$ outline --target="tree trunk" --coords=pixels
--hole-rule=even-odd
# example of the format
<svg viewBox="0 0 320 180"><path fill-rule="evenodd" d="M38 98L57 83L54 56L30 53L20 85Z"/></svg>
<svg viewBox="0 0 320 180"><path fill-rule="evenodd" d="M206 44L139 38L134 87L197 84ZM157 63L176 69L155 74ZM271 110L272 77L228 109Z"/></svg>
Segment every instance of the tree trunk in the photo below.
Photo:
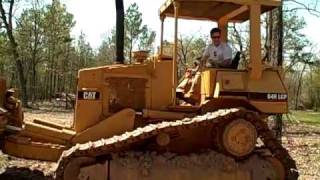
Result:
<svg viewBox="0 0 320 180"><path fill-rule="evenodd" d="M282 4L283 6L283 1L281 1L281 6L278 7L278 44L277 61L277 65L282 67L283 63L283 11ZM283 118L282 114L280 114L276 116L276 135L277 139L281 142L282 133L283 119Z"/></svg>
<svg viewBox="0 0 320 180"><path fill-rule="evenodd" d="M48 97L51 103L51 98L53 90L53 57L51 54L50 60L51 58L50 62L49 75L50 73L49 78L49 93Z"/></svg>
<svg viewBox="0 0 320 180"><path fill-rule="evenodd" d="M270 23L269 25L270 19L269 21L270 17L270 11L266 17L266 21L265 19L266 24L265 33L266 37L265 38L264 48L265 50L265 54L262 60L264 62L268 62L269 60L270 49L269 42L269 35L270 37L269 31L270 27L269 29Z"/></svg>
<svg viewBox="0 0 320 180"><path fill-rule="evenodd" d="M35 16L34 19L33 31L34 39L33 46L31 50L32 50L32 85L31 92L32 90L32 101L34 102L36 101L38 97L37 96L37 69L36 69L38 61L37 63L37 59L38 50L39 40L38 21L39 15L37 11L37 13L33 15Z"/></svg>
<svg viewBox="0 0 320 180"><path fill-rule="evenodd" d="M35 102L37 98L36 84L37 80L36 81L37 77L36 79L37 74L36 71L36 66L34 61L32 64L32 92L33 90L32 95L32 101Z"/></svg>
<svg viewBox="0 0 320 180"><path fill-rule="evenodd" d="M27 90L26 81L24 76L22 63L20 59L19 60L19 55L17 51L15 49L14 52L14 57L18 73L18 74L20 85L22 96L22 100L23 106L28 107L28 99Z"/></svg>
<svg viewBox="0 0 320 180"><path fill-rule="evenodd" d="M319 111L320 97L320 88L317 88L317 94L316 92L317 95L315 109L317 111Z"/></svg>
<svg viewBox="0 0 320 180"><path fill-rule="evenodd" d="M304 64L303 68L299 76L298 81L298 85L296 93L295 102L295 110L298 110L299 102L299 98L301 90L302 82L302 80L303 74L306 68L306 64Z"/></svg>
<svg viewBox="0 0 320 180"><path fill-rule="evenodd" d="M278 62L277 64L278 66L282 66L283 64L283 11L282 4L278 9L278 56L277 60L278 58ZM282 0L281 3L283 3Z"/></svg>
<svg viewBox="0 0 320 180"><path fill-rule="evenodd" d="M269 42L268 47L269 45L268 59L269 57L268 61L270 62L273 62L272 57L273 57L272 54L273 50L272 52L273 46L272 47L273 43L273 11L270 11L269 14L269 30L268 32L269 36L269 40L268 40Z"/></svg>
<svg viewBox="0 0 320 180"><path fill-rule="evenodd" d="M6 13L3 7L3 3L2 0L0 0L0 12L1 18L5 27L7 36L9 40L12 54L15 62L18 74L19 81L21 90L22 98L22 102L23 106L27 107L28 105L28 98L27 91L26 80L23 71L23 67L22 62L20 58L19 54L17 50L18 45L13 34L13 28L12 24L13 14L13 6L15 1L13 0L10 1L9 12ZM7 15L8 13L8 17L7 19Z"/></svg>
<svg viewBox="0 0 320 180"><path fill-rule="evenodd" d="M239 46L239 48L243 62L246 61L246 56L244 52L243 51L243 45L240 33L239 32L236 27L236 26L235 22L233 25L233 29L235 33L236 37L236 40Z"/></svg>
<svg viewBox="0 0 320 180"><path fill-rule="evenodd" d="M129 61L131 65L132 62L132 55L133 43L133 39L131 39L130 44L129 57Z"/></svg>

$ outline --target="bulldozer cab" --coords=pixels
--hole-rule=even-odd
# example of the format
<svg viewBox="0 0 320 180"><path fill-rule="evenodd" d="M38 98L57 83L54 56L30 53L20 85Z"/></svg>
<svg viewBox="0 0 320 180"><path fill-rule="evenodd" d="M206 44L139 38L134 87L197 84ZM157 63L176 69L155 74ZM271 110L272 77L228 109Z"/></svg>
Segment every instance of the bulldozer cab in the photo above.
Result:
<svg viewBox="0 0 320 180"><path fill-rule="evenodd" d="M262 73L261 52L261 20L260 16L265 12L269 11L281 5L281 0L240 0L242 1L234 0L167 0L161 7L159 12L161 21L161 40L160 55L163 55L163 39L164 21L166 17L173 17L175 20L175 27L174 32L175 35L173 51L173 59L177 62L177 49L178 19L203 20L217 22L218 26L221 31L222 41L227 43L228 39L228 23L241 23L249 20L250 26L250 68L251 70L250 77L254 79L259 79Z"/></svg>
<svg viewBox="0 0 320 180"><path fill-rule="evenodd" d="M175 21L173 51L173 58L172 69L173 73L172 82L173 91L178 85L177 81L178 41L178 19L200 20L213 21L217 23L221 33L222 42L228 42L228 23L241 23L249 20L250 32L250 37L249 66L244 70L237 70L236 63L233 63L234 68L229 69L223 68L205 68L201 73L201 80L197 80L202 83L198 88L199 95L197 96L198 105L202 106L211 99L219 100L220 105L222 96L241 98L246 99L247 103L236 103L232 99L230 103L226 103L225 107L229 107L233 103L240 106L247 104L252 108L264 112L280 113L287 111L287 104L279 105L281 111L270 108L264 103L272 101L276 104L280 102L286 102L287 96L286 89L282 81L281 72L278 67L273 67L267 66L262 64L261 31L261 14L271 10L281 5L281 0L189 0L167 0L161 7L159 11L161 22L161 39L160 58L163 54L163 43L164 21L168 17L173 17ZM172 104L176 103L177 94L173 93L172 100ZM239 58L239 52L235 55ZM261 109L269 109L266 111ZM253 101L248 100L251 98Z"/></svg>

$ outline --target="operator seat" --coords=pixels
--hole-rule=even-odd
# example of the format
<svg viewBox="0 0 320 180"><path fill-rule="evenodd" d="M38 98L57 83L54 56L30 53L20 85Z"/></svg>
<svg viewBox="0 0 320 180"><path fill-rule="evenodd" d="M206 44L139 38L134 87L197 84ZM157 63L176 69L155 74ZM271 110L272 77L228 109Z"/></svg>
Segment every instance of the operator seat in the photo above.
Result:
<svg viewBox="0 0 320 180"><path fill-rule="evenodd" d="M238 67L241 55L241 52L238 51L234 57L230 66L231 69L237 69Z"/></svg>

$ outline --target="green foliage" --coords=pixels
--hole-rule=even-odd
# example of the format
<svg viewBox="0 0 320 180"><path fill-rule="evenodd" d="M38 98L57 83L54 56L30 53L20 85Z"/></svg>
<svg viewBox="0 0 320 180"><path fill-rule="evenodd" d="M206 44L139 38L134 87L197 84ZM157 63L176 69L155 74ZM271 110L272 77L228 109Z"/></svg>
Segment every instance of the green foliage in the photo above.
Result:
<svg viewBox="0 0 320 180"><path fill-rule="evenodd" d="M314 48L312 44L306 36L300 31L305 28L306 24L305 20L301 17L298 16L296 11L289 11L284 14L284 45L285 65L287 80L288 89L290 97L290 107L293 107L294 109L305 108L311 108L318 109L318 103L320 102L318 97L317 88L315 87L313 71L315 67L319 60L315 57Z"/></svg>
<svg viewBox="0 0 320 180"><path fill-rule="evenodd" d="M293 111L292 113L292 117L290 118L293 118L298 121L304 123L312 125L316 125L320 126L320 114L319 112L305 111Z"/></svg>
<svg viewBox="0 0 320 180"><path fill-rule="evenodd" d="M96 65L96 61L95 60L93 51L89 43L87 42L86 41L86 37L84 33L82 31L78 39L76 47L76 51L78 55L79 60L77 65L78 69L86 67L91 67Z"/></svg>
<svg viewBox="0 0 320 180"><path fill-rule="evenodd" d="M142 18L142 14L139 10L138 4L134 3L128 7L125 13L124 28L125 28L124 49L126 57L129 63L132 63L132 51L135 49L143 50L147 50L152 52L155 39L156 35L155 31L150 30L147 25L143 25ZM100 65L108 64L112 64L115 57L115 53L116 33L115 26L111 31L105 38L98 50L97 59Z"/></svg>
<svg viewBox="0 0 320 180"><path fill-rule="evenodd" d="M184 73L187 67L192 67L197 58L201 57L207 44L208 44L205 40L209 38L194 35L192 36L183 36L181 35L178 42L178 55L179 59L178 66L179 66L178 71L178 75L179 79ZM164 45L167 43L166 41Z"/></svg>
<svg viewBox="0 0 320 180"><path fill-rule="evenodd" d="M208 43L204 40L208 38L202 37L198 37L194 39L190 46L191 51L190 54L190 58L188 59L192 60L197 59L195 58L201 57L204 51L207 44Z"/></svg>
<svg viewBox="0 0 320 180"><path fill-rule="evenodd" d="M241 60L239 66L240 68L247 67L247 66L249 62L249 47L250 49L249 43L250 45L249 38L249 24L247 23L243 23L245 24L241 25L234 23L233 25L229 26L228 31L228 40L229 44L233 50L234 54L236 52L241 52ZM265 39L262 40L265 41Z"/></svg>
<svg viewBox="0 0 320 180"><path fill-rule="evenodd" d="M154 41L156 34L155 32L148 29L147 25L143 25L142 22L142 14L139 10L138 4L134 3L130 5L126 11L125 16L125 20L124 25L125 23L125 48L127 56L129 59L129 63L133 62L132 61L132 52L136 45L140 49L147 50L151 50L152 45Z"/></svg>
<svg viewBox="0 0 320 180"><path fill-rule="evenodd" d="M8 43L6 36L3 32L0 32L0 76L4 76L5 74L8 69L12 69L8 62L10 58L9 54Z"/></svg>
<svg viewBox="0 0 320 180"><path fill-rule="evenodd" d="M23 70L26 77L26 82L29 93L29 100L34 101L41 99L50 99L57 92L63 91L69 93L73 93L75 89L77 73L80 68L89 67L96 65L95 56L90 44L86 40L86 36L82 33L75 41L71 36L71 30L75 24L72 13L67 12L66 6L62 4L57 0L46 5L38 3L40 2L35 0L29 2L31 7L23 10L19 17L16 17L16 27L14 33L18 46L18 50L23 64ZM17 82L16 69L14 64L11 60L10 54L7 49L9 48L6 37L0 33L0 74L6 76L10 86L17 86Z"/></svg>
<svg viewBox="0 0 320 180"><path fill-rule="evenodd" d="M17 23L13 32L18 45L17 49L23 66L23 72L27 89L29 93L29 100L34 101L41 99L49 99L54 96L56 92L64 92L71 93L75 92L77 74L79 69L89 67L100 65L110 64L114 61L115 47L115 28L111 33L103 42L96 55L87 40L84 33L81 33L79 37L75 38L71 37L71 31L75 24L73 15L67 11L66 6L57 0L43 4L36 0L31 0L29 8L23 10L20 15L15 17ZM142 24L142 15L138 8L137 4L133 4L126 10L125 23L125 49L127 53L127 58L131 60L131 53L134 48L146 50L151 50L156 36L155 32L150 30L147 26ZM18 79L15 64L12 60L9 43L4 30L0 28L0 75L6 76L10 86L18 86Z"/></svg>
<svg viewBox="0 0 320 180"><path fill-rule="evenodd" d="M114 31L116 30L113 30L111 36L106 36L98 50L97 59L98 65L101 65L112 64L115 58L115 35Z"/></svg>
<svg viewBox="0 0 320 180"><path fill-rule="evenodd" d="M305 89L304 87L303 90L305 91L303 91L305 99L304 106L305 104L306 108L312 109L315 111L320 111L320 68L319 66L315 66L311 68L311 71L306 74L303 80Z"/></svg>
<svg viewBox="0 0 320 180"><path fill-rule="evenodd" d="M178 54L181 64L185 66L188 65L192 65L196 58L201 57L204 51L207 44L206 39L208 38L200 36L193 35L191 36L180 36L179 40L178 49Z"/></svg>
<svg viewBox="0 0 320 180"><path fill-rule="evenodd" d="M142 31L140 37L140 41L139 46L138 44L140 50L152 50L152 48L156 35L155 31L152 31L148 29L146 25L144 27L143 25Z"/></svg>
<svg viewBox="0 0 320 180"><path fill-rule="evenodd" d="M295 64L299 62L304 62L308 63L312 58L312 53L306 51L305 47L311 47L311 42L307 39L305 34L301 33L301 30L306 27L306 23L303 17L299 17L296 12L286 12L288 13L284 13L284 53L286 54L288 58L286 60L292 65L287 67L290 68Z"/></svg>
<svg viewBox="0 0 320 180"><path fill-rule="evenodd" d="M139 12L139 9L137 4L135 3L133 4L131 4L126 11L125 16L125 48L127 52L127 56L129 57L129 61L131 64L132 58L132 51L136 41L138 40L139 35L142 31L142 13Z"/></svg>

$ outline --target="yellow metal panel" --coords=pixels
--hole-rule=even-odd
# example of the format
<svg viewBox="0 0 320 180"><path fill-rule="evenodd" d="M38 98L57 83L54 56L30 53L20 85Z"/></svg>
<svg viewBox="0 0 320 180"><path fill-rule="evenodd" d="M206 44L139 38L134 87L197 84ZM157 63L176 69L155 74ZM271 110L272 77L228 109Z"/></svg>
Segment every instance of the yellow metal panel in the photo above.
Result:
<svg viewBox="0 0 320 180"><path fill-rule="evenodd" d="M260 111L264 113L281 113L288 113L288 103L286 102L269 102L253 101L249 101L251 105L252 104L255 107Z"/></svg>
<svg viewBox="0 0 320 180"><path fill-rule="evenodd" d="M103 138L107 138L115 135L119 135L128 131L132 131L134 127L135 111L131 109L125 109L121 111L98 123L91 127L76 135L72 140L73 143L83 143L89 141L94 141Z"/></svg>
<svg viewBox="0 0 320 180"><path fill-rule="evenodd" d="M38 124L40 124L46 126L52 127L58 129L63 129L64 127L63 125L53 122L47 120L39 119L35 119L31 122Z"/></svg>
<svg viewBox="0 0 320 180"><path fill-rule="evenodd" d="M277 71L271 70L265 70L262 74L262 76L260 80L256 80L248 79L248 87L247 87L249 92L261 92L280 93L286 93L286 89Z"/></svg>
<svg viewBox="0 0 320 180"><path fill-rule="evenodd" d="M233 85L234 90L243 90L249 92L260 92L281 93L286 93L286 89L280 77L278 72L275 70L267 70L263 71L262 75L260 80L254 80L249 78L249 74L248 71L234 71L230 70L228 71L218 71L217 75L217 79L216 81L223 85L222 88L226 90L231 90ZM225 80L228 80L226 79L230 79L228 84L226 87L226 83Z"/></svg>
<svg viewBox="0 0 320 180"><path fill-rule="evenodd" d="M243 13L249 9L247 5L244 5L239 8L231 12L230 12L219 19L219 21L223 22L227 22L231 19L242 13Z"/></svg>
<svg viewBox="0 0 320 180"><path fill-rule="evenodd" d="M52 127L43 125L30 122L25 122L24 132L25 131L40 134L38 135L49 136L65 140L70 140L75 134L75 132L73 131L68 130L64 131L63 129L59 129Z"/></svg>
<svg viewBox="0 0 320 180"><path fill-rule="evenodd" d="M4 145L4 152L10 155L11 155L23 158L50 161L57 161L62 153L66 148L63 146L53 145L36 142L33 142L29 140L22 140L26 138L24 137L11 137L7 139L6 138Z"/></svg>
<svg viewBox="0 0 320 180"><path fill-rule="evenodd" d="M109 75L112 76L120 75L118 76L126 75L138 76L143 77L148 76L148 69L152 68L152 63L146 62L146 64L136 64L132 65L114 66L109 66L103 69L105 77Z"/></svg>
<svg viewBox="0 0 320 180"><path fill-rule="evenodd" d="M151 106L151 74L152 76L154 70L153 67L153 63L148 62L147 64L139 65L133 65L120 68L109 69L105 69L104 77L103 90L104 88L103 95L104 93L103 100L103 106L104 106L103 110L105 115L110 115L110 113L105 111L108 111L109 107L108 108L109 100L109 96L110 90L109 92L110 84L109 79L114 78L136 78L145 79L147 80L145 86L145 98L146 108L150 108Z"/></svg>
<svg viewBox="0 0 320 180"><path fill-rule="evenodd" d="M286 88L277 70L267 69L263 71L262 76L260 80L255 80L250 78L248 71L226 70L209 70L203 72L202 91L205 95L210 94L215 90L210 88L204 87L210 84L219 84L220 88L216 85L215 98L221 97L226 98L237 99L241 99L248 100L248 103L255 107L262 112L267 113L286 113L288 109L286 100L282 101L278 99L273 100L266 97L268 93L287 94ZM216 80L211 80L209 74L215 72L213 71L217 71ZM262 100L258 98L262 96ZM224 94L222 97L222 92Z"/></svg>
<svg viewBox="0 0 320 180"><path fill-rule="evenodd" d="M100 88L97 86L101 85L102 79L102 69L100 68L98 69L84 69L79 71L78 76L78 87L81 88Z"/></svg>
<svg viewBox="0 0 320 180"><path fill-rule="evenodd" d="M155 70L152 76L151 93L151 102L152 106L148 109L160 110L164 110L171 104L172 96L172 89L171 85L172 85L171 81L172 75L172 71L167 71L172 68L172 61L156 61L155 64Z"/></svg>
<svg viewBox="0 0 320 180"><path fill-rule="evenodd" d="M210 87L210 83L209 85L210 80L209 71L203 71L201 74L201 94L205 96L208 96L209 95Z"/></svg>
<svg viewBox="0 0 320 180"><path fill-rule="evenodd" d="M159 111L144 109L143 112L143 117L146 118L157 119L174 120L182 119L186 117L187 115L184 113L173 112L167 111Z"/></svg>
<svg viewBox="0 0 320 180"><path fill-rule="evenodd" d="M23 136L29 137L33 139L37 139L35 140L43 142L49 143L48 142L57 144L61 144L64 145L69 143L67 142L69 141L65 140L59 138L46 135L44 135L39 133L28 131L27 131L24 129L19 133Z"/></svg>
<svg viewBox="0 0 320 180"><path fill-rule="evenodd" d="M227 90L244 90L245 86L244 87L243 73L241 72L230 72L222 74L222 89Z"/></svg>
<svg viewBox="0 0 320 180"><path fill-rule="evenodd" d="M201 75L201 94L206 96L207 97L212 97L213 95L214 90L216 82L216 69L208 69L204 71L203 71Z"/></svg>
<svg viewBox="0 0 320 180"><path fill-rule="evenodd" d="M76 132L80 132L89 127L95 124L100 121L103 114L102 111L102 100L104 95L101 91L103 83L103 70L105 69L109 69L109 67L100 67L98 68L91 68L80 70L78 76L78 83L77 90L80 91L92 91L99 92L100 96L99 100L81 100L77 99L76 101L75 110L75 115L74 122L73 126Z"/></svg>
<svg viewBox="0 0 320 180"><path fill-rule="evenodd" d="M101 120L102 116L102 102L100 101L94 100L96 101L84 100L77 100L77 103L75 111L76 112L75 115L74 128L76 132L80 132L96 124Z"/></svg>

